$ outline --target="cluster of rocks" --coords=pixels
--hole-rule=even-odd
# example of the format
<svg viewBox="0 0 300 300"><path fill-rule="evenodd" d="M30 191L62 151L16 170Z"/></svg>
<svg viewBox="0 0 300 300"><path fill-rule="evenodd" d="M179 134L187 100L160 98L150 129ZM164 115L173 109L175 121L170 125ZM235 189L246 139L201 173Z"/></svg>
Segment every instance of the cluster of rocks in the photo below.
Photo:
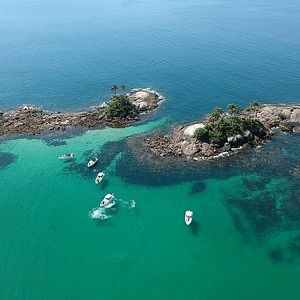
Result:
<svg viewBox="0 0 300 300"><path fill-rule="evenodd" d="M111 117L105 113L106 104L83 112L70 113L50 112L28 106L24 106L13 111L4 113L0 113L0 136L12 134L39 134L45 130L65 130L71 126L83 126L89 128L105 125L112 126L112 127L123 126L134 121L139 120L139 114L143 112L147 112L152 110L157 107L162 98L157 92L147 89L138 89L125 96L132 102L132 109L123 114L116 117Z"/></svg>
<svg viewBox="0 0 300 300"><path fill-rule="evenodd" d="M248 118L259 121L271 136L274 134L274 128L278 128L284 131L289 132L300 133L300 106L298 105L289 106L285 105L270 105L266 104L258 107L258 109L256 112L252 111L242 111L240 115L242 117Z"/></svg>
<svg viewBox="0 0 300 300"><path fill-rule="evenodd" d="M196 160L203 159L210 159L218 157L228 156L240 150L253 147L263 143L266 139L271 137L279 130L297 133L300 133L300 106L268 105L261 105L254 111L242 111L239 116L245 118L258 121L261 125L252 126L243 132L214 142L207 142L198 140L192 136L197 128L203 128L205 124L201 123L177 127L171 136L154 136L148 139L146 143L155 153L161 156L168 156L173 155L191 157Z"/></svg>
<svg viewBox="0 0 300 300"><path fill-rule="evenodd" d="M300 179L300 165L297 165L290 170L290 174L296 177L299 177Z"/></svg>
<svg viewBox="0 0 300 300"><path fill-rule="evenodd" d="M155 91L148 89L135 89L128 95L128 99L136 108L138 112L143 112L150 111L156 108L162 100L164 100L163 96L160 95Z"/></svg>

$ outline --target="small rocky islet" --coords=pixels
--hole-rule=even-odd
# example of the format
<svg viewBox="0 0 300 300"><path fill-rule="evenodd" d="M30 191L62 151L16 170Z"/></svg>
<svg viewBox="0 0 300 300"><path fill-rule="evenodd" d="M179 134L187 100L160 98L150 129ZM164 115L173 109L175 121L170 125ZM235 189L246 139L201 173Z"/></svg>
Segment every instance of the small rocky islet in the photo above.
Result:
<svg viewBox="0 0 300 300"><path fill-rule="evenodd" d="M138 120L141 113L149 112L158 106L163 97L155 91L148 89L136 89L125 95L114 95L108 102L97 107L94 107L85 111L71 113L51 112L29 106L24 106L12 111L6 112L0 112L0 136L20 134L27 134L36 135L46 131L64 131L71 127L80 126L88 128L93 128L101 126L109 126L113 127L124 126Z"/></svg>
<svg viewBox="0 0 300 300"><path fill-rule="evenodd" d="M195 160L207 160L229 156L244 149L258 146L278 132L279 130L287 132L300 133L300 105L272 105L268 104L260 105L256 103L248 108L234 113L221 113L221 110L216 114L212 114L206 117L204 121L186 125L181 125L175 128L173 133L166 135L156 135L147 138L146 145L151 148L153 152L162 157L169 156L181 156L191 158ZM209 127L213 132L218 130L222 133L226 128L226 118L247 125L241 130L233 130L233 133L222 134L216 138L209 138L208 134L205 135L205 129ZM218 119L219 121L217 129L216 122ZM201 137L201 129L204 134Z"/></svg>

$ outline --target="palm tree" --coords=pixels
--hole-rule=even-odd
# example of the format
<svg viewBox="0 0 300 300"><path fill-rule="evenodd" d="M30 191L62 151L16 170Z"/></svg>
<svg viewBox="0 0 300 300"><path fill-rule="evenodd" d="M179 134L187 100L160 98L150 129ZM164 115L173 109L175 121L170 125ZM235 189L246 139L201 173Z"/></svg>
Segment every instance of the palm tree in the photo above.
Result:
<svg viewBox="0 0 300 300"><path fill-rule="evenodd" d="M126 88L124 84L123 83L120 87L120 90L124 91L122 92L124 93L126 89Z"/></svg>
<svg viewBox="0 0 300 300"><path fill-rule="evenodd" d="M116 91L118 88L114 83L111 88L111 90L115 95L116 93Z"/></svg>

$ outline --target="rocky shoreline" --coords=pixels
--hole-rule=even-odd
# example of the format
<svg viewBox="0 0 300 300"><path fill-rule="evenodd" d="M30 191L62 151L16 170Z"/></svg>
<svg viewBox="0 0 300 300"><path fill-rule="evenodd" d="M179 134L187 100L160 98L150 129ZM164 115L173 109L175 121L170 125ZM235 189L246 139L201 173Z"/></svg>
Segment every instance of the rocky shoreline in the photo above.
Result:
<svg viewBox="0 0 300 300"><path fill-rule="evenodd" d="M259 146L274 135L278 130L300 134L300 105L289 106L285 105L266 105L258 105L255 111L248 110L244 110L239 113L239 117L257 121L261 124L258 126L253 126L239 134L230 136L220 142L210 142L202 141L193 137L196 129L204 127L204 121L177 127L171 135L156 135L147 139L146 144L153 152L162 157L171 156L181 156L198 160L209 160L222 157L230 156L243 150Z"/></svg>
<svg viewBox="0 0 300 300"><path fill-rule="evenodd" d="M260 122L258 126L253 126L242 132L228 137L219 141L205 141L197 139L193 137L196 130L205 126L205 122L209 121L209 117L202 121L191 124L183 125L176 127L170 135L155 134L147 138L145 144L152 152L161 157L180 157L191 158L195 160L209 160L222 157L230 156L243 150L259 146L279 131L291 132L300 134L300 105L277 105L266 104L262 105L258 105L255 110L243 110L238 113L238 117ZM105 104L85 111L72 113L49 112L32 107L25 106L9 112L3 113L0 112L0 136L23 134L37 135L45 131L62 131L79 126L89 129L101 126L108 126L115 127L124 126L139 120L139 115L154 110L164 98L155 91L148 89L135 89L125 96L117 95L113 97ZM120 102L125 103L116 115L109 115L107 108L113 100L118 98L122 99Z"/></svg>
<svg viewBox="0 0 300 300"><path fill-rule="evenodd" d="M139 114L151 111L159 105L159 102L163 100L163 97L153 90L147 89L135 89L125 96L121 96L129 100L132 105L125 112L121 113L114 117L109 115L105 112L106 104L81 112L71 113L49 112L29 106L24 106L12 111L4 113L0 113L0 136L3 136L17 134L29 134L34 135L42 133L44 131L64 131L71 127L80 126L91 128L105 125L114 127L123 126L139 120Z"/></svg>

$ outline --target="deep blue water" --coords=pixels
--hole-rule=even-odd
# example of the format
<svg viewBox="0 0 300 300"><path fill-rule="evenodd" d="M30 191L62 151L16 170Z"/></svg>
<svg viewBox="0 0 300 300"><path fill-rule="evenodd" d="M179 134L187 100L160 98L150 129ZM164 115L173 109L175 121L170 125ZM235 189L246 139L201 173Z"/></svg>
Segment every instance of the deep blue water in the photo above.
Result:
<svg viewBox="0 0 300 300"><path fill-rule="evenodd" d="M152 87L164 95L167 100L160 112L173 122L194 120L217 106L225 108L229 101L246 107L254 99L260 102L272 102L299 103L300 95L299 75L300 65L300 3L295 0L281 1L277 0L253 1L244 3L236 0L224 1L198 1L194 0L180 1L161 0L151 1L116 1L110 2L90 0L84 1L47 1L20 1L2 0L0 4L0 110L8 110L25 103L53 110L76 110L105 101L110 95L110 86L125 84L128 90L137 87Z"/></svg>

